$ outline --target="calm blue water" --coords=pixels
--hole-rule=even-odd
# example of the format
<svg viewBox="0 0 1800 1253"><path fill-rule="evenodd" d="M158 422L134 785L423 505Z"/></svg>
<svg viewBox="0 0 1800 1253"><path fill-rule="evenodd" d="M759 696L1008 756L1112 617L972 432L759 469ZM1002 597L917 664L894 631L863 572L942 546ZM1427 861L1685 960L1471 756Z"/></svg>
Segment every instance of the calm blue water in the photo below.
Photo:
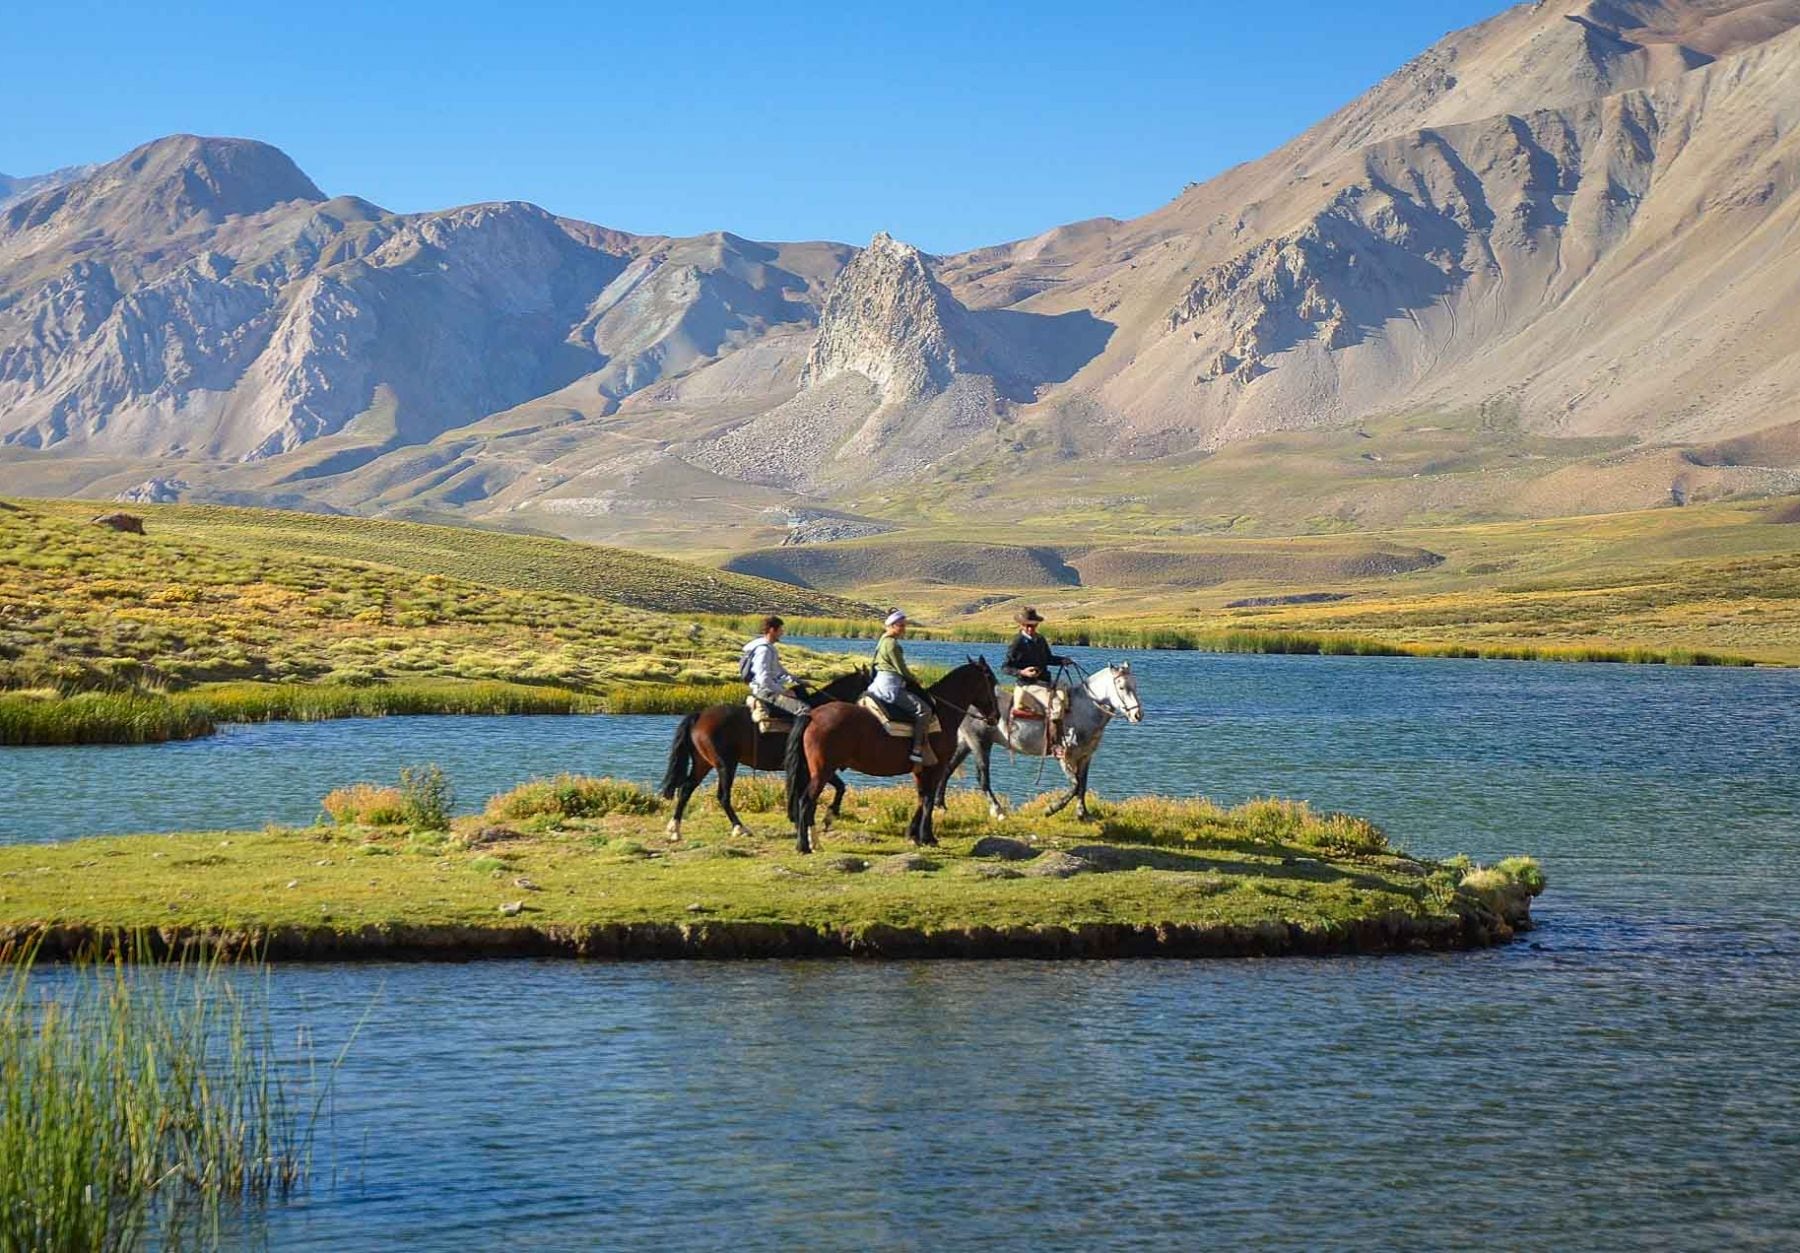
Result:
<svg viewBox="0 0 1800 1253"><path fill-rule="evenodd" d="M1421 854L1536 852L1553 879L1528 940L1497 952L1412 959L1197 963L617 967L543 963L281 969L274 977L281 1018L313 1024L326 1051L373 1005L343 1072L319 1181L308 1196L271 1214L269 1236L281 1248L1317 1247L1790 1248L1800 1246L1800 1084L1794 1061L1800 1034L1800 674L1373 659L1229 657L1135 653L1149 721L1112 730L1093 777L1098 791L1204 793L1226 801L1275 792L1369 815ZM530 774L568 768L646 778L659 773L671 719L402 720L246 729L209 742L138 749L16 750L0 755L3 828L12 838L307 819L328 787L433 759L448 769L470 805ZM1034 762L1006 767L1015 800L1031 794ZM911 645L914 656L960 656L964 648Z"/></svg>

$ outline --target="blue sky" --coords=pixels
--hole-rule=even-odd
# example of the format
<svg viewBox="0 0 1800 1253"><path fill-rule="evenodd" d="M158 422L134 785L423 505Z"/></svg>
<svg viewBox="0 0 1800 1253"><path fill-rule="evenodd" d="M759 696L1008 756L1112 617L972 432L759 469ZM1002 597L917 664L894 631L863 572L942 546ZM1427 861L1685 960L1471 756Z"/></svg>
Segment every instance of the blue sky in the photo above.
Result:
<svg viewBox="0 0 1800 1253"><path fill-rule="evenodd" d="M1500 0L1266 0L1262 3L948 3L614 6L401 1L383 6L18 2L8 15L0 78L0 171L16 175L113 157L149 138L178 131L258 137L285 149L328 193L355 193L402 212L501 198L533 200L556 212L638 232L686 234L721 228L764 239L827 238L860 242L880 228L937 253L1004 241L1087 216L1136 216L1170 199L1185 184L1262 154L1360 92L1448 31L1499 11Z"/></svg>

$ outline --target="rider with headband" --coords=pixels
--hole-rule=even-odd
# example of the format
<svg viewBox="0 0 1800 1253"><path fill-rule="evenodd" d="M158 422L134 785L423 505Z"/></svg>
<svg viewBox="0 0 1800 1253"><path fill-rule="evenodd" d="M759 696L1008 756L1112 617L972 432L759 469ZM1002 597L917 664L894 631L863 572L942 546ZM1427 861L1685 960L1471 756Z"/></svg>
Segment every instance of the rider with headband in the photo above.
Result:
<svg viewBox="0 0 1800 1253"><path fill-rule="evenodd" d="M918 681L907 666L901 642L908 624L906 613L896 608L884 621L884 631L874 654L874 677L868 692L883 703L912 713L912 747L910 759L914 764L922 763L931 714L930 705L926 700L908 689L909 685L918 686Z"/></svg>

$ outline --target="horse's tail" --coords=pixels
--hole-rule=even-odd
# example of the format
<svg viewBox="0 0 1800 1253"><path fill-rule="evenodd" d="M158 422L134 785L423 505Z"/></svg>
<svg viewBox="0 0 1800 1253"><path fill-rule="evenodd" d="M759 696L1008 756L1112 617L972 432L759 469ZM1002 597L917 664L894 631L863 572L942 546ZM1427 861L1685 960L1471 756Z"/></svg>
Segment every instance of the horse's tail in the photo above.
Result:
<svg viewBox="0 0 1800 1253"><path fill-rule="evenodd" d="M804 749L804 737L812 715L807 711L796 716L786 744L784 758L784 769L786 780L788 817L797 823L803 796L810 785L810 775Z"/></svg>
<svg viewBox="0 0 1800 1253"><path fill-rule="evenodd" d="M691 713L682 719L676 729L669 753L667 767L662 784L661 795L666 799L672 799L690 774L694 756L692 734L699 715Z"/></svg>

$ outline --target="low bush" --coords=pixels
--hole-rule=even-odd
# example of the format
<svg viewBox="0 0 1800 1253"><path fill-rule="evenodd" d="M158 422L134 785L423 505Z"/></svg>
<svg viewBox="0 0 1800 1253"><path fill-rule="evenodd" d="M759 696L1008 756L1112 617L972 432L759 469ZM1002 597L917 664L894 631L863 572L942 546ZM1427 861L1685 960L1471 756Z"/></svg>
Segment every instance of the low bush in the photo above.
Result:
<svg viewBox="0 0 1800 1253"><path fill-rule="evenodd" d="M403 768L400 774L400 790L408 824L416 830L445 831L449 829L454 796L447 777L437 765L432 764L421 768Z"/></svg>
<svg viewBox="0 0 1800 1253"><path fill-rule="evenodd" d="M339 825L401 826L409 821L406 798L399 789L363 782L332 790L322 801L323 811Z"/></svg>
<svg viewBox="0 0 1800 1253"><path fill-rule="evenodd" d="M565 818L594 818L616 813L646 815L658 813L664 802L634 784L611 779L564 774L555 777L534 779L490 799L486 808L487 817L499 821L523 821L540 817Z"/></svg>

